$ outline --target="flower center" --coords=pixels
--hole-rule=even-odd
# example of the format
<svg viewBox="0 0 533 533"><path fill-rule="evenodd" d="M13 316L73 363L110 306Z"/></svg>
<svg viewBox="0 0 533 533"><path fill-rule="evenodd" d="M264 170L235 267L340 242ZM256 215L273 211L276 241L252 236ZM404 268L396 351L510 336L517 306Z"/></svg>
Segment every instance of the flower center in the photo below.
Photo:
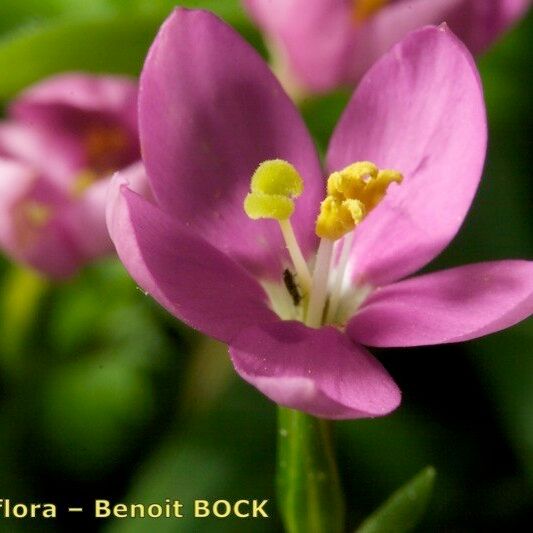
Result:
<svg viewBox="0 0 533 533"><path fill-rule="evenodd" d="M372 16L390 2L390 0L353 0L353 17L356 22L359 23L363 22Z"/></svg>
<svg viewBox="0 0 533 533"><path fill-rule="evenodd" d="M290 220L294 210L294 201L303 191L303 180L295 168L288 162L281 160L270 160L260 164L251 179L251 191L244 200L244 210L251 219L267 218L278 221L296 272L296 280L288 269L284 271L283 279L286 292L295 307L302 306L301 312L296 315L311 327L319 327L324 323L343 325L347 312L340 313L343 292L352 299L352 305L344 306L352 314L369 293L369 287L352 287L348 290L343 285L352 248L354 229L384 197L391 183L401 183L403 176L395 170L381 170L373 163L366 161L354 163L340 171L332 173L327 180L327 197L321 202L315 229L321 239L316 256L312 275L297 242ZM334 246L337 241L340 246L336 261L332 261ZM282 318L288 316L284 310ZM269 290L272 300L274 294Z"/></svg>
<svg viewBox="0 0 533 533"><path fill-rule="evenodd" d="M86 128L83 139L83 144L86 154L86 166L79 171L72 179L70 186L70 193L75 200L81 198L90 186L101 178L109 175L125 164L129 156L130 141L126 132L123 128L116 126L93 124Z"/></svg>
<svg viewBox="0 0 533 533"><path fill-rule="evenodd" d="M115 126L97 124L89 126L84 137L84 144L87 156L87 167L98 177L112 172L119 168L129 145L128 135L121 127Z"/></svg>
<svg viewBox="0 0 533 533"><path fill-rule="evenodd" d="M35 200L25 200L17 206L17 210L15 216L15 225L17 232L17 237L20 245L27 246L31 244L38 234L41 229L48 223L51 218L53 213L51 207L42 202Z"/></svg>

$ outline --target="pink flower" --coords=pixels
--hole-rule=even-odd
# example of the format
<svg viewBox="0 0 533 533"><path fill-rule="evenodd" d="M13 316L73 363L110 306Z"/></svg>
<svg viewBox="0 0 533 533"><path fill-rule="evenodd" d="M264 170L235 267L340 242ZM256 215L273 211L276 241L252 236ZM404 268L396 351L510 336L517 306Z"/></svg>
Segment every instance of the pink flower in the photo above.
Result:
<svg viewBox="0 0 533 533"><path fill-rule="evenodd" d="M259 27L265 32L273 57L274 67L290 91L323 92L339 86L355 84L366 70L385 52L409 32L428 24L439 24L445 21L475 54L486 49L500 34L524 14L530 4L530 0L244 0L245 5Z"/></svg>
<svg viewBox="0 0 533 533"><path fill-rule="evenodd" d="M77 74L66 74L49 79L30 88L12 103L8 111L8 119L0 124L0 247L10 256L54 277L68 276L89 260L112 251L113 247L105 225L105 202L109 176L115 171L131 164L140 159L137 126L137 88L135 83L128 79L110 76L100 77Z"/></svg>
<svg viewBox="0 0 533 533"><path fill-rule="evenodd" d="M140 136L144 163L154 197L150 202L129 188L127 178L118 174L111 185L107 216L109 230L121 259L137 283L175 316L201 331L227 343L237 373L277 403L328 418L354 418L384 415L399 405L400 391L380 363L362 346L410 346L466 340L508 327L530 315L533 305L533 263L519 260L476 264L403 280L437 256L456 234L470 206L481 175L486 147L486 120L481 86L473 60L464 46L445 28L426 27L408 36L377 63L363 79L334 132L327 155L328 199L319 207L327 188L314 145L295 107L257 53L229 27L207 12L178 9L164 23L147 57L140 83ZM340 196L342 176L363 168L359 200ZM250 220L243 208L244 198L248 214L255 216L265 207L281 221L290 249L289 255L276 220ZM402 180L397 172L376 169L366 160L403 172L403 183L379 189L379 183ZM335 233L345 222L345 237ZM314 229L325 235L319 242ZM280 183L276 171L285 172ZM334 203L340 211L327 211Z"/></svg>

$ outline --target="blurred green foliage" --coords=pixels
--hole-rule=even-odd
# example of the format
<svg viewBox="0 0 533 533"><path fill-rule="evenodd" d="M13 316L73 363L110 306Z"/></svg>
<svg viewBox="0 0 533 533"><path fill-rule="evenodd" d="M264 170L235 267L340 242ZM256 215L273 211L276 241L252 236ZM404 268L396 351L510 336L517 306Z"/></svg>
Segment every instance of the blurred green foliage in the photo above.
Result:
<svg viewBox="0 0 533 533"><path fill-rule="evenodd" d="M4 0L0 10L0 70L10 74L0 78L0 101L11 97L28 85L44 77L66 70L81 70L95 72L111 72L137 76L141 69L144 56L159 27L176 3L169 0L96 0L89 2L74 0L37 1ZM179 5L192 8L197 7L208 9L227 19L250 38L255 32L247 22L238 0L184 0ZM256 34L254 40L258 42Z"/></svg>
<svg viewBox="0 0 533 533"><path fill-rule="evenodd" d="M121 266L114 259L86 269L78 278L63 284L41 283L2 260L0 264L1 307L0 370L0 497L16 501L54 501L64 505L88 505L96 497L139 503L174 498L189 502L196 498L270 499L271 520L236 522L229 520L124 520L83 523L90 530L114 533L192 531L279 531L280 525L274 498L275 407L244 383L226 375L219 360L208 369L196 368L198 337L163 312L135 286ZM529 510L533 480L533 327L530 321L512 330L464 345L378 352L379 356L404 391L404 404L397 413L384 419L338 423L336 427L337 449L349 510L349 526L354 529L393 492L429 463L439 472L434 495L419 531L517 531ZM531 257L533 251L531 157L531 85L533 20L530 16L480 60L490 127L490 148L484 179L471 213L459 237L429 269L504 257ZM151 39L175 2L167 0L1 0L0 15L0 100L4 103L20 89L43 76L68 69L138 74ZM302 111L321 153L349 96L342 92L305 102ZM221 14L258 47L258 35L244 17L238 0L196 0L181 5L207 7ZM0 531L71 531L80 527L80 518L62 513L56 523L0 521ZM229 382L204 403L191 401L202 377L214 380L213 371Z"/></svg>
<svg viewBox="0 0 533 533"><path fill-rule="evenodd" d="M435 470L431 467L427 467L394 493L383 505L364 521L362 525L358 528L356 533L387 533L391 531L398 533L405 533L413 530L418 524L425 511L432 492L435 478Z"/></svg>

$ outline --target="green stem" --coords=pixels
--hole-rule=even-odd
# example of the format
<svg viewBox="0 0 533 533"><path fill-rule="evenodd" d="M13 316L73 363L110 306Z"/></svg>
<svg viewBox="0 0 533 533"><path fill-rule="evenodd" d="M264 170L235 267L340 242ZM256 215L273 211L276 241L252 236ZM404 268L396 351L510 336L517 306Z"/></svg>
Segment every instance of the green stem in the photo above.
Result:
<svg viewBox="0 0 533 533"><path fill-rule="evenodd" d="M288 533L341 533L344 528L344 502L332 444L330 422L307 415L298 411L280 407L278 411L278 454L277 473L278 497L284 526Z"/></svg>
<svg viewBox="0 0 533 533"><path fill-rule="evenodd" d="M37 317L40 305L49 285L48 281L37 273L24 267L14 265L7 273L3 281L3 289L0 300L0 369L13 378L20 377L25 363L24 354L25 344Z"/></svg>

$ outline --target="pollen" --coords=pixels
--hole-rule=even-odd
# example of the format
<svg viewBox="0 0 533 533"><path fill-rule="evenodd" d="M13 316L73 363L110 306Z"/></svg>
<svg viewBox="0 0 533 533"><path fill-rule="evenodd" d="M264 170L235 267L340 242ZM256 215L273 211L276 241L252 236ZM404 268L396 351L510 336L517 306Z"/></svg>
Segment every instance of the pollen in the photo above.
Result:
<svg viewBox="0 0 533 533"><path fill-rule="evenodd" d="M342 200L334 196L327 196L325 200L321 203L320 213L317 219L316 226L316 232L319 237L333 240L337 240L355 228L364 215L364 207L362 203L357 200Z"/></svg>
<svg viewBox="0 0 533 533"><path fill-rule="evenodd" d="M331 174L328 179L327 186L327 197L321 204L320 211L316 223L316 232L319 237L336 241L354 229L374 207L378 205L385 195L390 184L394 182L399 184L403 179L402 174L394 170L385 169L381 170L373 163L366 161L354 163L342 170Z"/></svg>
<svg viewBox="0 0 533 533"><path fill-rule="evenodd" d="M290 218L294 211L294 203L292 199L286 196L275 194L267 194L260 192L252 192L247 195L244 202L244 207L245 211L250 218L255 219L263 218L279 220L286 220Z"/></svg>
<svg viewBox="0 0 533 533"><path fill-rule="evenodd" d="M353 0L353 17L356 22L359 23L363 22L375 14L390 2L390 0Z"/></svg>
<svg viewBox="0 0 533 533"><path fill-rule="evenodd" d="M303 191L303 181L297 170L289 163L280 159L263 161L254 173L251 179L251 191L244 200L244 209L247 215L253 219L266 218L280 221L289 219L293 213L295 207L293 199L301 195Z"/></svg>

